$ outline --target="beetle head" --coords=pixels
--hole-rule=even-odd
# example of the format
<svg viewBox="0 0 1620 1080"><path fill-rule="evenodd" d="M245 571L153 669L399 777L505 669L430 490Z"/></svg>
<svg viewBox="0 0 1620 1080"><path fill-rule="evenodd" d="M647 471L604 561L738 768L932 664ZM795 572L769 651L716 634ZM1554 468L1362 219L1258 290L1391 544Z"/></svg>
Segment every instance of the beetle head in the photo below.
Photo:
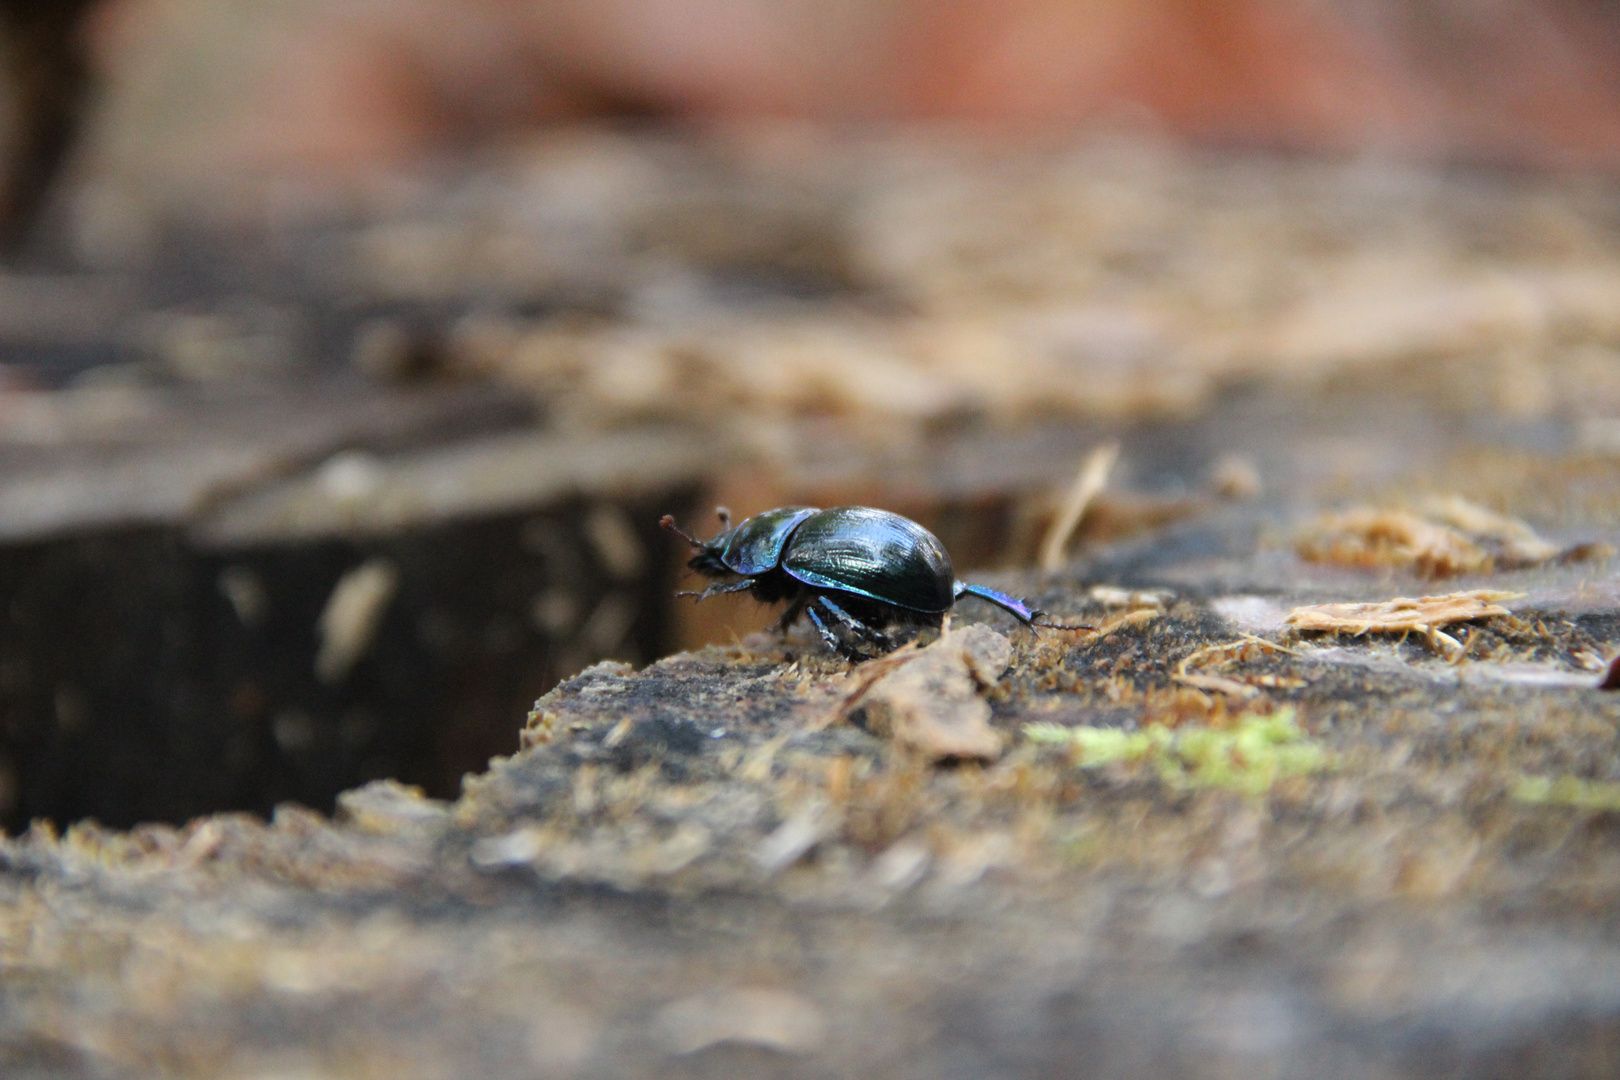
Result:
<svg viewBox="0 0 1620 1080"><path fill-rule="evenodd" d="M718 576L731 573L721 561L720 555L730 538L732 531L729 527L729 512L722 507L718 510L723 525L728 526L708 541L699 540L686 533L677 526L672 515L665 515L660 521L660 526L684 540L696 550L696 554L688 561L688 568L709 576Z"/></svg>

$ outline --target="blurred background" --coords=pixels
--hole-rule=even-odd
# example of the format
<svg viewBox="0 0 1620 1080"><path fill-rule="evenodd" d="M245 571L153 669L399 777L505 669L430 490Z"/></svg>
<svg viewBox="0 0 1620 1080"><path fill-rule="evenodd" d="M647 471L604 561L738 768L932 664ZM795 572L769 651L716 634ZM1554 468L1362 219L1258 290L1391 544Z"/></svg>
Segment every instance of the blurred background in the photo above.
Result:
<svg viewBox="0 0 1620 1080"><path fill-rule="evenodd" d="M0 825L95 816L112 825L299 800L319 808L362 780L393 775L444 796L491 754L512 752L526 708L545 689L604 657L633 663L747 632L769 618L745 603L674 604L681 555L652 525L667 511L700 530L717 501L744 515L785 503L877 503L913 515L940 532L962 569L1025 571L1084 454L1110 437L1125 447L1105 498L1084 521L1069 578L1129 580L1131 539L1223 512L1264 522L1478 456L1482 444L1608 460L1620 444L1620 7L1583 0L718 0L10 0L0 27L0 694ZM1498 474L1476 496L1555 529L1603 518L1607 503L1550 502L1530 473Z"/></svg>

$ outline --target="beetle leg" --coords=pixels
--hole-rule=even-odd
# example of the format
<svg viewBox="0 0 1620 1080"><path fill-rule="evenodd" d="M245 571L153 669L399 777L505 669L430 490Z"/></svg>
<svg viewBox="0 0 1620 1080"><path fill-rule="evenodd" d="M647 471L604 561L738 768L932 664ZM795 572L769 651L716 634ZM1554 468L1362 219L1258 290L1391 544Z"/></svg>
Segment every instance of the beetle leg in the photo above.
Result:
<svg viewBox="0 0 1620 1080"><path fill-rule="evenodd" d="M1090 624L1059 623L1046 618L1046 612L1030 607L1027 603L987 587L955 582L952 599L960 601L964 596L972 596L989 602L1003 609L1027 626L1071 630L1094 629Z"/></svg>
<svg viewBox="0 0 1620 1080"><path fill-rule="evenodd" d="M811 596L806 592L802 592L788 606L776 623L773 629L778 633L785 633L797 618L804 613Z"/></svg>
<svg viewBox="0 0 1620 1080"><path fill-rule="evenodd" d="M821 637L832 650L847 659L854 662L865 658L845 642L818 610L818 605L811 603L806 610L809 617Z"/></svg>
<svg viewBox="0 0 1620 1080"><path fill-rule="evenodd" d="M954 584L953 599L959 601L965 596L972 596L989 602L1003 609L1025 624L1032 625L1045 613L1041 610L1032 608L1026 603L1001 592L982 586L973 585L958 581Z"/></svg>
<svg viewBox="0 0 1620 1080"><path fill-rule="evenodd" d="M749 591L753 585L753 579L745 579L735 582L711 584L700 592L696 591L679 591L676 596L693 596L698 601L716 595Z"/></svg>
<svg viewBox="0 0 1620 1080"><path fill-rule="evenodd" d="M818 605L831 614L851 632L868 643L888 651L895 647L895 643L885 635L871 628L823 594L817 597L813 604Z"/></svg>

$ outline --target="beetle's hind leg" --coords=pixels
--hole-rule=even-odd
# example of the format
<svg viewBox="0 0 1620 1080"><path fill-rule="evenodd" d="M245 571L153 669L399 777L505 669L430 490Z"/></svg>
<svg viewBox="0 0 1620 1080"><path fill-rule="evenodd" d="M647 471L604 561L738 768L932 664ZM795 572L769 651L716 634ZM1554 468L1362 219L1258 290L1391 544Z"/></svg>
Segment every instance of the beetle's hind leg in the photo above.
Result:
<svg viewBox="0 0 1620 1080"><path fill-rule="evenodd" d="M1043 610L1031 607L1028 603L987 587L956 582L953 591L954 600L959 601L965 597L976 597L1003 609L1026 626L1070 630L1085 630L1096 629L1092 625L1081 623L1064 623L1052 621Z"/></svg>

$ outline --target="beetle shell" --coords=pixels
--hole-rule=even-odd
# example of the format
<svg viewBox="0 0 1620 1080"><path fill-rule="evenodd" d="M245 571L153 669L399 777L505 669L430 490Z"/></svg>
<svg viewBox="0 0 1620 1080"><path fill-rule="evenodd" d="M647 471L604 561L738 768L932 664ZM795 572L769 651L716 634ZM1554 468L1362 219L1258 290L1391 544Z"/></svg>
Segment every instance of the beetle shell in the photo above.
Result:
<svg viewBox="0 0 1620 1080"><path fill-rule="evenodd" d="M819 513L816 509L805 507L785 507L759 514L745 520L732 529L718 556L725 567L735 573L746 576L761 574L776 569L782 561L783 552L795 530L804 520Z"/></svg>
<svg viewBox="0 0 1620 1080"><path fill-rule="evenodd" d="M802 615L808 617L828 646L853 661L891 650L929 628L938 628L955 601L970 596L998 605L1026 625L1036 625L1041 612L1014 598L991 589L955 581L951 561L937 538L921 525L891 512L858 505L829 508L783 507L750 517L733 527L722 511L726 529L705 541L683 533L669 515L660 523L697 549L687 567L719 581L692 595L703 597L746 592L765 603L790 602L776 627L783 631Z"/></svg>
<svg viewBox="0 0 1620 1080"><path fill-rule="evenodd" d="M920 613L941 614L952 607L954 578L951 560L936 537L917 523L888 511L858 506L828 508L808 515L791 535L791 543L780 565L791 577L813 587L837 590Z"/></svg>

